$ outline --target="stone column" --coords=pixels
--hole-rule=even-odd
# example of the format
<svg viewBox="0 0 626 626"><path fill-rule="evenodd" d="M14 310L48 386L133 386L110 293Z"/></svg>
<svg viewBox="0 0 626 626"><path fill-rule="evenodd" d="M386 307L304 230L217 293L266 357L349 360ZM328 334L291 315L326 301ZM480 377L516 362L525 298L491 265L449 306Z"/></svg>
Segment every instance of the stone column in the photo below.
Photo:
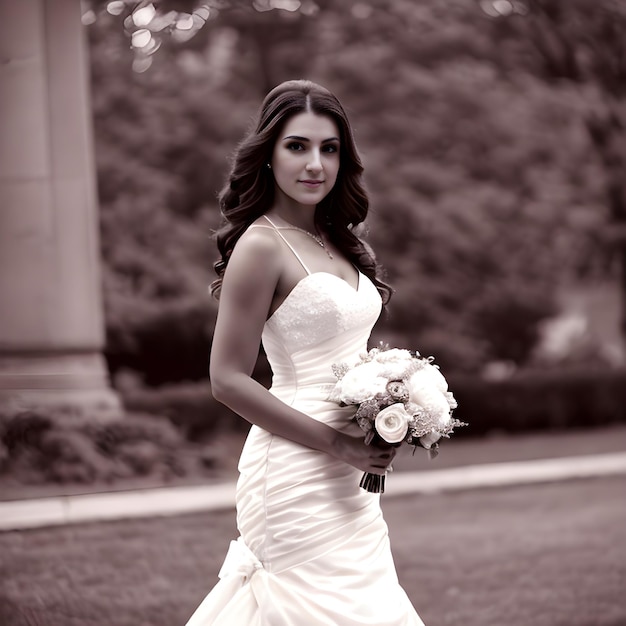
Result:
<svg viewBox="0 0 626 626"><path fill-rule="evenodd" d="M108 375L101 352L104 342L97 210L86 43L81 18L80 0L0 0L0 407L15 407L69 405L107 412L120 411L119 399L109 386Z"/></svg>

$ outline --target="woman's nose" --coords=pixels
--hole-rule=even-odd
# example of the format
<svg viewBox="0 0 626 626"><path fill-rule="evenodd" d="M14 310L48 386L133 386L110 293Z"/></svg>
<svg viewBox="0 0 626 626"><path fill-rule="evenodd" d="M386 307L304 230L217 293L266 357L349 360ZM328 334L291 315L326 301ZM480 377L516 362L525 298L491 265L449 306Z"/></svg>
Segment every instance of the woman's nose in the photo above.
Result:
<svg viewBox="0 0 626 626"><path fill-rule="evenodd" d="M306 167L307 171L315 172L317 171L321 171L322 167L321 158L319 152L314 150L311 154L311 157L308 162Z"/></svg>

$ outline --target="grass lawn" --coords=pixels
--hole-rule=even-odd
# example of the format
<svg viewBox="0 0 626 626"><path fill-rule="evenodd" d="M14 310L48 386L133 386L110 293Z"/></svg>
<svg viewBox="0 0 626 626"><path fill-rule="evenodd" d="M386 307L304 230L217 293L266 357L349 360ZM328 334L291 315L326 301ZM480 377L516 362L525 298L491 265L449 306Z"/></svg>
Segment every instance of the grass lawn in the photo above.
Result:
<svg viewBox="0 0 626 626"><path fill-rule="evenodd" d="M401 582L428 626L624 626L626 622L626 482L622 476L547 484L386 499L384 505ZM168 518L92 524L0 534L0 625L15 626L181 626L214 583L230 539L236 536L233 511Z"/></svg>

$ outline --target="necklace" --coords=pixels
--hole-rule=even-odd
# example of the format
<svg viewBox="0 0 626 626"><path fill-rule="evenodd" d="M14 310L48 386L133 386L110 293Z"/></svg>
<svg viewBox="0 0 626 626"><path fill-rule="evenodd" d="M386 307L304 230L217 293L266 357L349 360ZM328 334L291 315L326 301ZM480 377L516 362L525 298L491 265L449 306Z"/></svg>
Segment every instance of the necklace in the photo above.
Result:
<svg viewBox="0 0 626 626"><path fill-rule="evenodd" d="M321 236L317 235L306 230L295 226L291 226L287 227L283 227L283 229L288 230L293 230L301 232L307 235L313 239L326 253L331 260L334 258L331 251L330 251L321 237Z"/></svg>
<svg viewBox="0 0 626 626"><path fill-rule="evenodd" d="M283 226L279 227L266 215L262 216L277 230L293 230L301 232L307 235L313 239L326 253L331 260L334 258L332 252L329 250L321 236L314 234L309 231L292 225L288 226Z"/></svg>

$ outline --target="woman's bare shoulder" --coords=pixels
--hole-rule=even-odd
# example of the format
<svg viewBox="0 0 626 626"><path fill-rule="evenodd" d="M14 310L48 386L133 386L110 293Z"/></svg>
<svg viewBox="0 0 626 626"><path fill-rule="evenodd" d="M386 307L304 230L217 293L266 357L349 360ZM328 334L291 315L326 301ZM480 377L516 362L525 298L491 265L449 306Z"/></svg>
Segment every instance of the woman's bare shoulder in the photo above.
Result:
<svg viewBox="0 0 626 626"><path fill-rule="evenodd" d="M234 248L228 266L241 269L246 268L248 273L254 275L261 271L275 273L280 271L282 256L279 242L273 228L254 223L241 235Z"/></svg>

